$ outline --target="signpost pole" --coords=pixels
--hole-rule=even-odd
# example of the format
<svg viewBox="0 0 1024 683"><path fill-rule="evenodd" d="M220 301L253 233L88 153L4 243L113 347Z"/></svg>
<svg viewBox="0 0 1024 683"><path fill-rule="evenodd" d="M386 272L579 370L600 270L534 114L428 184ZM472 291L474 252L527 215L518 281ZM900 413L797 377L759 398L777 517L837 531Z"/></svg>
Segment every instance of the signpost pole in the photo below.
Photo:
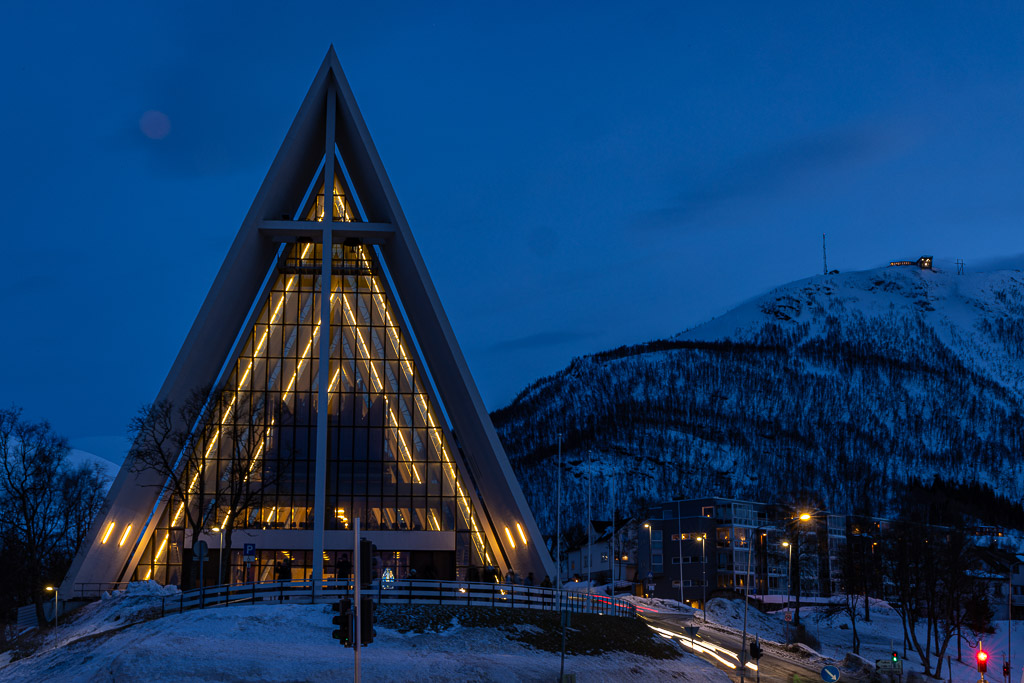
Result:
<svg viewBox="0 0 1024 683"><path fill-rule="evenodd" d="M354 520L354 595L353 608L355 616L352 641L354 652L354 683L360 683L360 642L361 626L360 619L361 615L360 602L361 567L360 554L360 520L357 516Z"/></svg>

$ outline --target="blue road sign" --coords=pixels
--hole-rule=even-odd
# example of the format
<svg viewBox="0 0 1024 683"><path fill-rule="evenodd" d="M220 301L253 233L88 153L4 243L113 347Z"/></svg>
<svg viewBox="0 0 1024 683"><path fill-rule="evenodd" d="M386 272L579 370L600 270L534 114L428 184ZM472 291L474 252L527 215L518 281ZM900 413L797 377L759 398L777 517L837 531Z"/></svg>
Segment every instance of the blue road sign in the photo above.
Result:
<svg viewBox="0 0 1024 683"><path fill-rule="evenodd" d="M243 553L243 562L255 562L256 543L245 543Z"/></svg>
<svg viewBox="0 0 1024 683"><path fill-rule="evenodd" d="M836 666L830 665L824 667L821 671L821 679L827 683L834 683L840 679L840 671Z"/></svg>

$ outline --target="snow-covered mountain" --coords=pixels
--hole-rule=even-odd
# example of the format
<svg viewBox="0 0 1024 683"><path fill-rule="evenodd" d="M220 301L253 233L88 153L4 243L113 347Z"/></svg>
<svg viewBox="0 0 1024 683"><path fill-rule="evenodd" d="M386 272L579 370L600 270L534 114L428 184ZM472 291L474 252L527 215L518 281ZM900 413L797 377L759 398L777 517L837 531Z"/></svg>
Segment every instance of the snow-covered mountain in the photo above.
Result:
<svg viewBox="0 0 1024 683"><path fill-rule="evenodd" d="M973 506L972 512L989 523L1015 525L1005 511L1024 496L1024 462L1021 458L1024 396L1024 274L1018 271L967 274L910 267L893 267L810 278L791 283L745 303L725 315L671 338L575 359L565 370L536 382L492 417L544 532L554 530L556 432L564 431L566 509L574 520L585 518L589 452L592 456L595 516L610 515L614 485L618 510L633 511L643 502L679 496L720 495L781 502L803 493L838 512L896 513L905 495L933 495Z"/></svg>

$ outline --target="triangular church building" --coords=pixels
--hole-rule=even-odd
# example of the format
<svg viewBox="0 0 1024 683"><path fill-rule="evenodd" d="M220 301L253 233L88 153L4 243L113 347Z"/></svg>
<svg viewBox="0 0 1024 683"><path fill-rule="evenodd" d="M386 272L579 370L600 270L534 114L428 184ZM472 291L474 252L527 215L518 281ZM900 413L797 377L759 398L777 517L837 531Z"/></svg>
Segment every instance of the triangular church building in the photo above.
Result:
<svg viewBox="0 0 1024 683"><path fill-rule="evenodd" d="M401 208L332 47L326 57L156 399L156 405L183 406L204 386L206 401L193 425L177 425L191 435L180 454L179 487L171 486L173 475L125 462L60 591L62 596L91 595L129 581L150 579L179 586L191 567L193 541L204 540L215 557L226 530L231 540L225 582L338 578L352 555L355 517L377 549L374 566L399 578L487 579L513 570L521 576L554 576L553 564L471 376ZM202 519L203 532L194 535L186 519ZM205 582L214 582L217 564L208 563ZM244 473L243 495L237 495L239 471Z"/></svg>

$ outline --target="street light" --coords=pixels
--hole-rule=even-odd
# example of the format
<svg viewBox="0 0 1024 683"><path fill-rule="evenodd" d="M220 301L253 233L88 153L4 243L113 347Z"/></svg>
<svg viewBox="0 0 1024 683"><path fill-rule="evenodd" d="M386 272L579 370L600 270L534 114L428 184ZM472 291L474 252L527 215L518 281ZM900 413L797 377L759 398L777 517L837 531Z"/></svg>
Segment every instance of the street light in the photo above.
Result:
<svg viewBox="0 0 1024 683"><path fill-rule="evenodd" d="M51 586L46 586L46 592L54 592L54 605L55 603L54 621L55 621L54 625L55 633L58 626L59 613L58 604L58 595L59 591L57 587Z"/></svg>
<svg viewBox="0 0 1024 683"><path fill-rule="evenodd" d="M787 541L782 541L782 547L788 548L787 573L787 586L786 609L786 615L788 615L791 592L792 550L792 544ZM787 621L787 627L788 625L788 619Z"/></svg>
<svg viewBox="0 0 1024 683"><path fill-rule="evenodd" d="M218 557L218 585L223 585L222 577L223 565L223 558L222 554L223 550L223 527L213 527L212 531L219 534Z"/></svg>
<svg viewBox="0 0 1024 683"><path fill-rule="evenodd" d="M707 622L706 613L706 602L707 604L706 591L707 584L706 577L706 540L707 534L703 533L701 537L702 551L702 590L703 594L702 603L703 619L705 623Z"/></svg>
<svg viewBox="0 0 1024 683"><path fill-rule="evenodd" d="M653 556L652 533L652 526L648 523L644 523L642 527L648 530L649 540L649 558L648 567L651 577L653 577ZM645 595L647 592L645 589ZM646 590L646 584L645 587Z"/></svg>
<svg viewBox="0 0 1024 683"><path fill-rule="evenodd" d="M798 627L800 623L799 604L799 600L800 582L798 581L796 594L795 595L796 601L794 622ZM796 519L801 522L808 522L812 520L812 513L804 511L799 514ZM795 525L794 531L796 534L796 539L799 541L800 530L799 525ZM799 565L800 561L798 553L796 571L799 580L800 565ZM790 559L791 557L792 549L790 549Z"/></svg>

